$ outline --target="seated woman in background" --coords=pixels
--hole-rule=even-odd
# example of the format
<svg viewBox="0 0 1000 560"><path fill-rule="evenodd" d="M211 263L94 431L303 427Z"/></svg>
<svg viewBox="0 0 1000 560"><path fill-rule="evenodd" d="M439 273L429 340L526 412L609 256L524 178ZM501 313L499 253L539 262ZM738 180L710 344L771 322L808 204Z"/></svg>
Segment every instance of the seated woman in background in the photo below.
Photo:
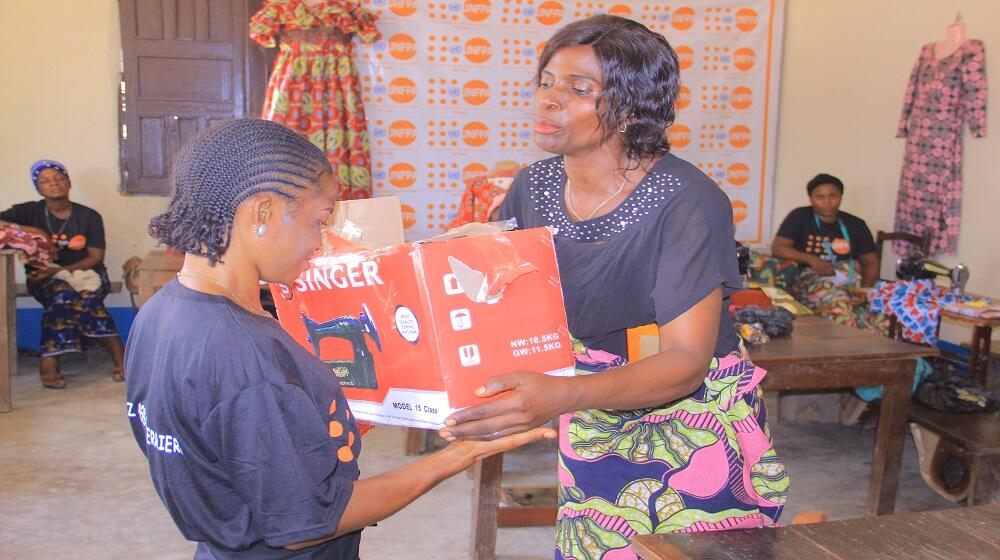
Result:
<svg viewBox="0 0 1000 560"><path fill-rule="evenodd" d="M64 388L67 382L60 372L58 355L81 351L99 340L109 349L114 365L113 380L124 381L123 360L124 349L114 322L102 302L110 290L110 284L104 264L105 242L103 222L100 214L92 209L69 200L71 185L66 168L61 163L42 159L31 167L31 177L36 189L44 199L15 205L0 213L0 225L17 225L20 229L49 238L57 251L55 263L44 269L26 267L28 292L43 305L40 374L43 385L48 388Z"/></svg>
<svg viewBox="0 0 1000 560"><path fill-rule="evenodd" d="M781 224L772 244L771 251L774 257L792 260L800 264L799 276L790 291L801 302L822 316L840 323L881 333L888 332L888 319L881 315L871 315L859 296L853 296L849 288L860 286L866 288L873 287L879 275L880 259L871 232L864 220L839 209L844 191L843 182L836 177L824 173L816 176L806 185L811 205L797 208L790 212Z"/></svg>

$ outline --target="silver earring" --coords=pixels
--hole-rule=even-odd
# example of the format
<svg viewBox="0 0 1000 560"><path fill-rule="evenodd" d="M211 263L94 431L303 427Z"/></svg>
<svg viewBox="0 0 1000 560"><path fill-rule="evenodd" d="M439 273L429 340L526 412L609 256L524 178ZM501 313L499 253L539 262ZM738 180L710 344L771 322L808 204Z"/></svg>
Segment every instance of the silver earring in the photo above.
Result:
<svg viewBox="0 0 1000 560"><path fill-rule="evenodd" d="M256 236L261 237L262 237L266 234L268 229L266 224L260 224L254 228L254 232Z"/></svg>
<svg viewBox="0 0 1000 560"><path fill-rule="evenodd" d="M626 132L627 128L627 123L622 123L618 129L618 132L622 134L623 134Z"/></svg>

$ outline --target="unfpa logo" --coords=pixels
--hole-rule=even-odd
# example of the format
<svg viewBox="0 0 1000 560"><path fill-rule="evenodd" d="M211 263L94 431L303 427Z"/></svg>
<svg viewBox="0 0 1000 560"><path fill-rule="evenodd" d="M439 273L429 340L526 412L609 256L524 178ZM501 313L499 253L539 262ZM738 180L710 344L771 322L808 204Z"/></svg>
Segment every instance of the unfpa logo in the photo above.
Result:
<svg viewBox="0 0 1000 560"><path fill-rule="evenodd" d="M464 49L464 54L467 60L473 63L482 63L490 59L492 55L492 46L485 38L479 37L475 37L466 42Z"/></svg>
<svg viewBox="0 0 1000 560"><path fill-rule="evenodd" d="M758 15L756 11L750 8L745 8L738 10L735 16L735 24L740 31L747 32L753 31L757 27L758 21Z"/></svg>
<svg viewBox="0 0 1000 560"><path fill-rule="evenodd" d="M416 213L415 209L411 206L407 204L401 204L401 212L404 229L409 229L416 224Z"/></svg>
<svg viewBox="0 0 1000 560"><path fill-rule="evenodd" d="M737 224L742 222L747 219L748 215L748 207L746 203L740 200L732 200L733 222Z"/></svg>
<svg viewBox="0 0 1000 560"><path fill-rule="evenodd" d="M544 25L553 25L559 23L564 16L565 8L562 3L554 1L546 1L540 5L536 13L536 17L539 22Z"/></svg>
<svg viewBox="0 0 1000 560"><path fill-rule="evenodd" d="M471 21L478 22L485 20L491 15L491 0L466 0L463 7L463 13L465 17Z"/></svg>
<svg viewBox="0 0 1000 560"><path fill-rule="evenodd" d="M390 166L388 176L389 181L394 187L405 189L413 185L416 181L416 168L411 164L404 162L399 162Z"/></svg>
<svg viewBox="0 0 1000 560"><path fill-rule="evenodd" d="M691 129L682 124L675 124L668 129L668 138L670 143L674 148L681 149L688 145L691 140Z"/></svg>
<svg viewBox="0 0 1000 560"><path fill-rule="evenodd" d="M744 86L740 86L735 88L734 88L731 94L731 103L734 108L740 110L748 109L752 105L753 99L752 90Z"/></svg>
<svg viewBox="0 0 1000 560"><path fill-rule="evenodd" d="M695 22L695 13L692 7L682 7L675 10L671 18L671 25L674 29L681 30L686 30L691 28Z"/></svg>
<svg viewBox="0 0 1000 560"><path fill-rule="evenodd" d="M741 163L733 163L727 168L726 178L729 184L736 186L741 186L747 183L750 178L750 171L748 165Z"/></svg>
<svg viewBox="0 0 1000 560"><path fill-rule="evenodd" d="M472 147L479 147L485 144L489 139L489 129L487 125L481 122L474 121L465 125L462 130L462 139L465 144Z"/></svg>
<svg viewBox="0 0 1000 560"><path fill-rule="evenodd" d="M733 63L736 68L742 71L748 71L754 67L756 59L756 55L754 51L747 47L742 47L733 52Z"/></svg>
<svg viewBox="0 0 1000 560"><path fill-rule="evenodd" d="M414 100L416 96L416 85L411 79L404 77L397 77L392 80L389 85L388 90L389 97L394 101L398 103L408 103Z"/></svg>
<svg viewBox="0 0 1000 560"><path fill-rule="evenodd" d="M608 9L608 14L621 17L628 17L632 15L632 8L627 5L622 4L618 4Z"/></svg>
<svg viewBox="0 0 1000 560"><path fill-rule="evenodd" d="M470 80L463 85L462 92L462 96L466 103L476 106L486 103L490 97L490 88L488 84L480 80Z"/></svg>
<svg viewBox="0 0 1000 560"><path fill-rule="evenodd" d="M688 87L682 85L679 89L678 95L675 101L675 106L677 110L682 110L689 106L692 100L691 93Z"/></svg>
<svg viewBox="0 0 1000 560"><path fill-rule="evenodd" d="M678 59L678 63L681 70L686 70L693 66L695 57L693 49L685 45L681 45L675 49Z"/></svg>
<svg viewBox="0 0 1000 560"><path fill-rule="evenodd" d="M488 171L486 165L479 163L471 163L463 168L462 177L463 182L467 183L475 179L486 176Z"/></svg>
<svg viewBox="0 0 1000 560"><path fill-rule="evenodd" d="M729 132L729 143L735 148L743 148L749 145L751 141L751 133L749 128L743 125L734 125Z"/></svg>
<svg viewBox="0 0 1000 560"><path fill-rule="evenodd" d="M413 57L416 53L416 42L413 37L405 34L396 34L390 38L388 49L390 54L395 58L399 60L407 60Z"/></svg>
<svg viewBox="0 0 1000 560"><path fill-rule="evenodd" d="M398 120L390 124L388 131L389 140L394 144L401 146L405 146L411 144L416 138L416 127L412 122L405 120Z"/></svg>
<svg viewBox="0 0 1000 560"><path fill-rule="evenodd" d="M396 15L404 17L409 16L415 13L417 8L417 0L389 0L389 9Z"/></svg>

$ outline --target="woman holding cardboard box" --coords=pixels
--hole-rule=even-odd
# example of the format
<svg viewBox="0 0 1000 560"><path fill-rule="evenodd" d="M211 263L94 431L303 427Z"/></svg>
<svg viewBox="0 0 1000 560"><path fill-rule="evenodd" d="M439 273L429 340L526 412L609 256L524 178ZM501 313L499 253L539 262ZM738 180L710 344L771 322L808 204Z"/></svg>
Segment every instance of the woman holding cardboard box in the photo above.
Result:
<svg viewBox="0 0 1000 560"><path fill-rule="evenodd" d="M490 380L477 394L502 398L452 415L441 435L449 439L501 437L527 430L560 416L559 499L556 558L634 558L628 543L635 534L674 531L703 531L774 524L786 499L788 478L771 445L760 387L765 372L752 364L734 331L727 308L728 295L740 286L732 230L732 210L726 195L696 167L670 153L665 131L672 122L679 83L677 56L664 37L629 19L600 15L568 25L553 36L542 53L536 78L534 139L539 147L558 156L534 164L517 174L501 209L501 218L516 217L520 227L553 226L571 333L576 337L577 377L560 378L521 372ZM659 353L627 364L626 329L656 322L659 326Z"/></svg>
<svg viewBox="0 0 1000 560"><path fill-rule="evenodd" d="M126 411L139 446L147 457L155 489L183 535L198 544L195 558L358 558L360 530L394 513L443 480L488 456L556 433L542 428L491 442L461 442L396 470L359 480L360 432L337 381L327 366L293 340L260 306L258 281L290 283L306 268L308 258L320 245L320 227L331 213L340 188L322 151L292 131L269 121L238 120L216 125L192 139L175 163L175 192L167 212L153 219L149 230L155 238L185 255L183 270L142 307L133 325L125 354L128 367Z"/></svg>

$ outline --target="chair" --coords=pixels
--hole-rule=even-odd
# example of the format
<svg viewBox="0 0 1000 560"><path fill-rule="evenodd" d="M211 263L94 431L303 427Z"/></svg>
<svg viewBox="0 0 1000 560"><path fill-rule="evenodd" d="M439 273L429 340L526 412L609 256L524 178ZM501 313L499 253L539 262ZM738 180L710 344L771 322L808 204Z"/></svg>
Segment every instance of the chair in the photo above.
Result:
<svg viewBox="0 0 1000 560"><path fill-rule="evenodd" d="M908 243L921 251L924 255L928 254L931 238L924 236L918 235L906 232L887 232L879 230L876 235L876 247L880 260L880 267L879 280L889 281L896 280L895 267L890 264L890 274L885 274L885 267L886 263L894 263L893 259L886 260L883 252L885 241L900 241ZM888 336L894 339L899 339L899 334L898 323L896 317L890 314L889 317L890 322Z"/></svg>

